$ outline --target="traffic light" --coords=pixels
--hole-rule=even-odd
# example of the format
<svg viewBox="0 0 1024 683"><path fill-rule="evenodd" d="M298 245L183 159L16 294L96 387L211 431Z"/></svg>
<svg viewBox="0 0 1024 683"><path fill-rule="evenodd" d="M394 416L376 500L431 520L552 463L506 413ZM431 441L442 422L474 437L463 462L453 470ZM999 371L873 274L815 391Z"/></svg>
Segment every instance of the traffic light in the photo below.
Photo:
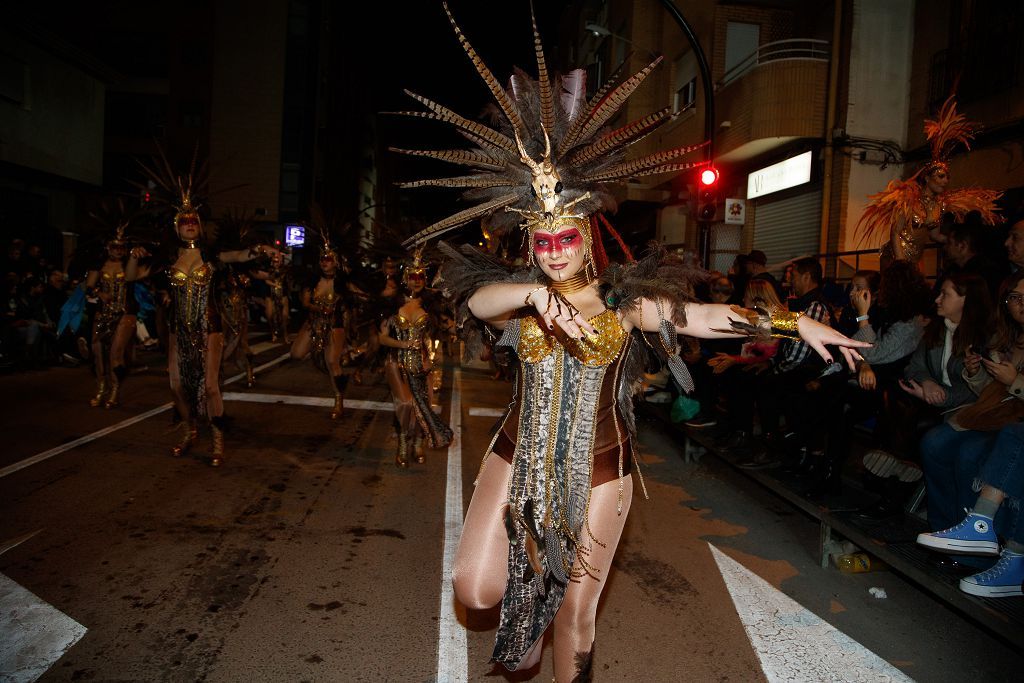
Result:
<svg viewBox="0 0 1024 683"><path fill-rule="evenodd" d="M712 222L716 214L718 202L718 192L717 185L719 178L719 171L714 166L708 166L699 171L697 197L697 207L696 212L698 221Z"/></svg>

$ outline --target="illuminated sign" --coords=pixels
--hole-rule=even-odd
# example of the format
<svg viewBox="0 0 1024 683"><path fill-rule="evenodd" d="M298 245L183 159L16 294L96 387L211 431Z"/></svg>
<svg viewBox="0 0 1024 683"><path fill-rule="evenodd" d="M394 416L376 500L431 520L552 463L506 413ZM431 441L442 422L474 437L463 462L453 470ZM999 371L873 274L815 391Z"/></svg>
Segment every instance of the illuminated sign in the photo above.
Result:
<svg viewBox="0 0 1024 683"><path fill-rule="evenodd" d="M799 155L749 174L748 183L747 198L752 199L799 185L810 181L811 173L812 152L809 151Z"/></svg>
<svg viewBox="0 0 1024 683"><path fill-rule="evenodd" d="M285 242L287 246L294 247L300 247L304 246L305 238L305 227L300 225L287 225L285 229Z"/></svg>

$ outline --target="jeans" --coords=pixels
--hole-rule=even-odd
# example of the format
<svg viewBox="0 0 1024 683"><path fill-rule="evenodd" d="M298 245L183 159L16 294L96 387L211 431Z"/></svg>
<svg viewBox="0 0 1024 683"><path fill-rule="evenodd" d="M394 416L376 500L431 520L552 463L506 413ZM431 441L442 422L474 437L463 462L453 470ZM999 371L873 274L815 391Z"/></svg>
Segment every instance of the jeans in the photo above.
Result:
<svg viewBox="0 0 1024 683"><path fill-rule="evenodd" d="M984 461L996 440L997 432L959 431L944 423L929 430L920 441L920 449L926 488L928 521L931 529L937 531L952 527L963 519L965 508L972 508L977 498L973 485ZM1023 439L1019 445L1024 448Z"/></svg>
<svg viewBox="0 0 1024 683"><path fill-rule="evenodd" d="M1005 427L997 433L997 437L993 446L982 464L978 478L983 483L1002 491L1007 497L1000 509L1000 513L1006 517L1006 537L1019 543L1024 543L1024 524L1022 518L1021 505L1024 494L1024 423L1015 423Z"/></svg>

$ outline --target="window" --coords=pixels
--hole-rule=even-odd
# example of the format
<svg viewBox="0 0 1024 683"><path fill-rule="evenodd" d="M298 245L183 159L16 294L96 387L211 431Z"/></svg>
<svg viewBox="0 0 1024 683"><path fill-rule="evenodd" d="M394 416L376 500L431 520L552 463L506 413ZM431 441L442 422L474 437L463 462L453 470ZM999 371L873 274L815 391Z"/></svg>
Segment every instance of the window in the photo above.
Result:
<svg viewBox="0 0 1024 683"><path fill-rule="evenodd" d="M726 73L738 66L757 51L759 44L759 24L736 22L728 22L727 27L725 63L723 68Z"/></svg>
<svg viewBox="0 0 1024 683"><path fill-rule="evenodd" d="M673 111L677 112L693 104L696 98L696 76L697 68L695 55L689 51L677 59L674 64L673 71L673 94L672 105Z"/></svg>

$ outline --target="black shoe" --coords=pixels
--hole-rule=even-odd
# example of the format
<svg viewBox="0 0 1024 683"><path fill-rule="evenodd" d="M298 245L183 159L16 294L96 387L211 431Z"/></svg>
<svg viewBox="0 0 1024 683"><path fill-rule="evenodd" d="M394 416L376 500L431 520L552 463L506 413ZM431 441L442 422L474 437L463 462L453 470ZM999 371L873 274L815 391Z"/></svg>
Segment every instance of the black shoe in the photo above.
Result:
<svg viewBox="0 0 1024 683"><path fill-rule="evenodd" d="M755 455L751 458L743 460L737 463L737 467L749 470L757 470L775 468L780 466L781 462L772 454L768 451L763 451Z"/></svg>
<svg viewBox="0 0 1024 683"><path fill-rule="evenodd" d="M714 446L719 449L731 449L749 445L749 437L746 432L738 429L737 431L721 435L714 440Z"/></svg>
<svg viewBox="0 0 1024 683"><path fill-rule="evenodd" d="M854 513L856 517L866 520L873 521L879 521L892 518L903 514L902 508L893 505L886 500L882 500L872 506L860 509Z"/></svg>

